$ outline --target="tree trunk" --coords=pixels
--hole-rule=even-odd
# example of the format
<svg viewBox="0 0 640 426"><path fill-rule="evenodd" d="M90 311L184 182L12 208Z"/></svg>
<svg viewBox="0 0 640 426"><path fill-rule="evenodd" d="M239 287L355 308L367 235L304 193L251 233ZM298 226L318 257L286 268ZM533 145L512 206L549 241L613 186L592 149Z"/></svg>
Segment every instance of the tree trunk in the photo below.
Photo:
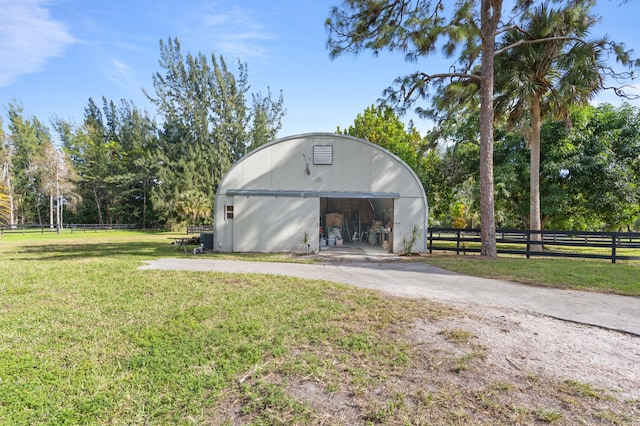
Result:
<svg viewBox="0 0 640 426"><path fill-rule="evenodd" d="M53 229L54 227L54 196L52 192L51 194L49 194L50 214L50 229Z"/></svg>
<svg viewBox="0 0 640 426"><path fill-rule="evenodd" d="M16 219L14 211L15 209L13 195L11 191L11 189L9 189L9 221L10 229L15 229Z"/></svg>
<svg viewBox="0 0 640 426"><path fill-rule="evenodd" d="M530 160L530 204L529 227L530 231L541 231L540 193L540 139L541 121L540 98L534 95L531 100L531 128L529 138ZM530 236L533 241L542 241L542 234L535 233ZM542 251L542 244L535 244L531 246L531 251Z"/></svg>
<svg viewBox="0 0 640 426"><path fill-rule="evenodd" d="M147 200L147 181L145 178L143 186L143 201L142 228L146 230L146 220Z"/></svg>
<svg viewBox="0 0 640 426"><path fill-rule="evenodd" d="M56 214L57 232L60 233L62 229L61 206L60 200L61 201L59 182L59 174L57 170L56 172Z"/></svg>
<svg viewBox="0 0 640 426"><path fill-rule="evenodd" d="M6 170L5 168L6 176L7 188L9 200L9 225L10 229L14 229L14 225L16 224L16 218L13 191L11 180L11 176L9 166L9 164L5 164Z"/></svg>
<svg viewBox="0 0 640 426"><path fill-rule="evenodd" d="M61 233L60 212L60 191L59 187L60 177L59 171L60 165L56 160L56 195L55 193L56 201L56 227L57 233Z"/></svg>
<svg viewBox="0 0 640 426"><path fill-rule="evenodd" d="M481 82L480 86L481 98L480 125L480 193L481 215L481 255L491 258L496 258L497 254L495 228L495 212L493 166L493 125L494 115L493 104L495 36L502 9L502 0L481 0L481 25L482 49Z"/></svg>
<svg viewBox="0 0 640 426"><path fill-rule="evenodd" d="M36 201L36 205L38 220L38 225L42 226L44 225L42 216L42 212L41 203L38 201ZM26 213L24 216L26 217Z"/></svg>
<svg viewBox="0 0 640 426"><path fill-rule="evenodd" d="M92 188L97 210L99 222L100 225L103 225L104 223L101 211L101 207L100 202L95 186Z"/></svg>

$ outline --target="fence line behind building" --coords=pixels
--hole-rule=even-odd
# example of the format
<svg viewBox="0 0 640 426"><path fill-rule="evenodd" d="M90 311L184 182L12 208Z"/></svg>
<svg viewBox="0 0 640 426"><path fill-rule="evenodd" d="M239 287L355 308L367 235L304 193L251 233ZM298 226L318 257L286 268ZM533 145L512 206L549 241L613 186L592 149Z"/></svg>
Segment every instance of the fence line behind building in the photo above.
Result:
<svg viewBox="0 0 640 426"><path fill-rule="evenodd" d="M596 232L574 231L543 231L521 230L496 230L496 243L499 254L508 254L523 255L529 258L536 256L578 258L607 259L614 263L618 260L640 260L640 232ZM457 254L474 253L480 253L480 229L436 228L430 228L428 234L428 251L453 251Z"/></svg>

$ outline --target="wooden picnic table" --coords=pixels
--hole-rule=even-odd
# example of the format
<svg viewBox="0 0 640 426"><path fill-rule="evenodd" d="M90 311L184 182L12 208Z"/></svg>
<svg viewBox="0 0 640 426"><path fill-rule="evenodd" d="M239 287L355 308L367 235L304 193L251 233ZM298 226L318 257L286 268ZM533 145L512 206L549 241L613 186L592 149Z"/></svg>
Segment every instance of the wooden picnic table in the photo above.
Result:
<svg viewBox="0 0 640 426"><path fill-rule="evenodd" d="M173 243L178 251L181 247L186 254L188 250L188 245L192 238L188 237L170 237L168 238L175 241Z"/></svg>

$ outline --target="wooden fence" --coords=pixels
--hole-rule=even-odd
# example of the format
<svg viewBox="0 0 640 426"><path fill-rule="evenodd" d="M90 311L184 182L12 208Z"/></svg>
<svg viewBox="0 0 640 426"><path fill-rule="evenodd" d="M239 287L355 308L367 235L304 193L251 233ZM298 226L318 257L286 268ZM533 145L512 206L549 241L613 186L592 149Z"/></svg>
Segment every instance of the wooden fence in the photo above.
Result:
<svg viewBox="0 0 640 426"><path fill-rule="evenodd" d="M60 229L60 231L69 232L83 232L92 231L96 232L100 231L119 230L127 230L138 229L141 227L136 224L64 224ZM6 225L0 224L0 234L9 233L32 233L34 232L42 234L52 232L58 232L59 230L56 225L42 224L22 224Z"/></svg>
<svg viewBox="0 0 640 426"><path fill-rule="evenodd" d="M70 232L104 231L115 230L127 230L142 229L142 226L138 224L64 224L59 231ZM5 233L19 233L38 232L42 234L52 232L59 232L56 225L51 226L48 224L18 224L10 225L0 224L0 234ZM211 225L200 225L196 226L187 226L187 234L197 234L203 232L213 232L215 226Z"/></svg>
<svg viewBox="0 0 640 426"><path fill-rule="evenodd" d="M523 255L529 258L535 256L579 258L607 259L614 263L618 260L640 260L640 233L634 232L595 232L573 231L541 231L519 230L496 230L497 253ZM428 234L428 247L429 253L436 251L453 251L457 254L466 253L480 252L480 229L434 228L430 228Z"/></svg>
<svg viewBox="0 0 640 426"><path fill-rule="evenodd" d="M198 225L196 226L189 226L188 225L186 234L196 234L204 232L213 232L214 230L214 225Z"/></svg>

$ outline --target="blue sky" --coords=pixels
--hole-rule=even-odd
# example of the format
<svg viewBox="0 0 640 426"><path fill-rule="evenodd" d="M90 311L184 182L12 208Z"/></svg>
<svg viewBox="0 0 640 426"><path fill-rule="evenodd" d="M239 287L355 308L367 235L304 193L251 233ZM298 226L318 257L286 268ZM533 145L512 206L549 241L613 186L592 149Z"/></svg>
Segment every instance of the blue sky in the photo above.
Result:
<svg viewBox="0 0 640 426"><path fill-rule="evenodd" d="M401 56L383 53L375 59L369 52L330 59L326 46L327 36L324 26L330 7L339 4L340 0L246 0L242 1L222 0L0 0L0 113L6 125L6 105L14 99L21 102L27 116L35 116L47 125L53 115L79 123L90 96L100 105L102 96L110 100L130 99L139 107L155 112L142 92L143 87L153 95L152 76L159 68L159 40L178 37L184 52L222 55L233 70L238 59L248 64L251 91L265 93L269 86L275 97L282 89L287 112L279 136L319 131L334 132L337 126L348 127L359 113L375 102L396 77L418 70L429 72L445 72L452 61L430 56L413 65L405 63ZM598 11L604 19L593 35L609 34L611 39L624 42L640 56L640 34L638 20L640 16L640 0L631 0L621 7L618 0L601 0ZM415 118L416 127L424 134L430 125ZM620 102L610 94L604 93L597 101ZM640 106L640 101L633 101L631 105Z"/></svg>

